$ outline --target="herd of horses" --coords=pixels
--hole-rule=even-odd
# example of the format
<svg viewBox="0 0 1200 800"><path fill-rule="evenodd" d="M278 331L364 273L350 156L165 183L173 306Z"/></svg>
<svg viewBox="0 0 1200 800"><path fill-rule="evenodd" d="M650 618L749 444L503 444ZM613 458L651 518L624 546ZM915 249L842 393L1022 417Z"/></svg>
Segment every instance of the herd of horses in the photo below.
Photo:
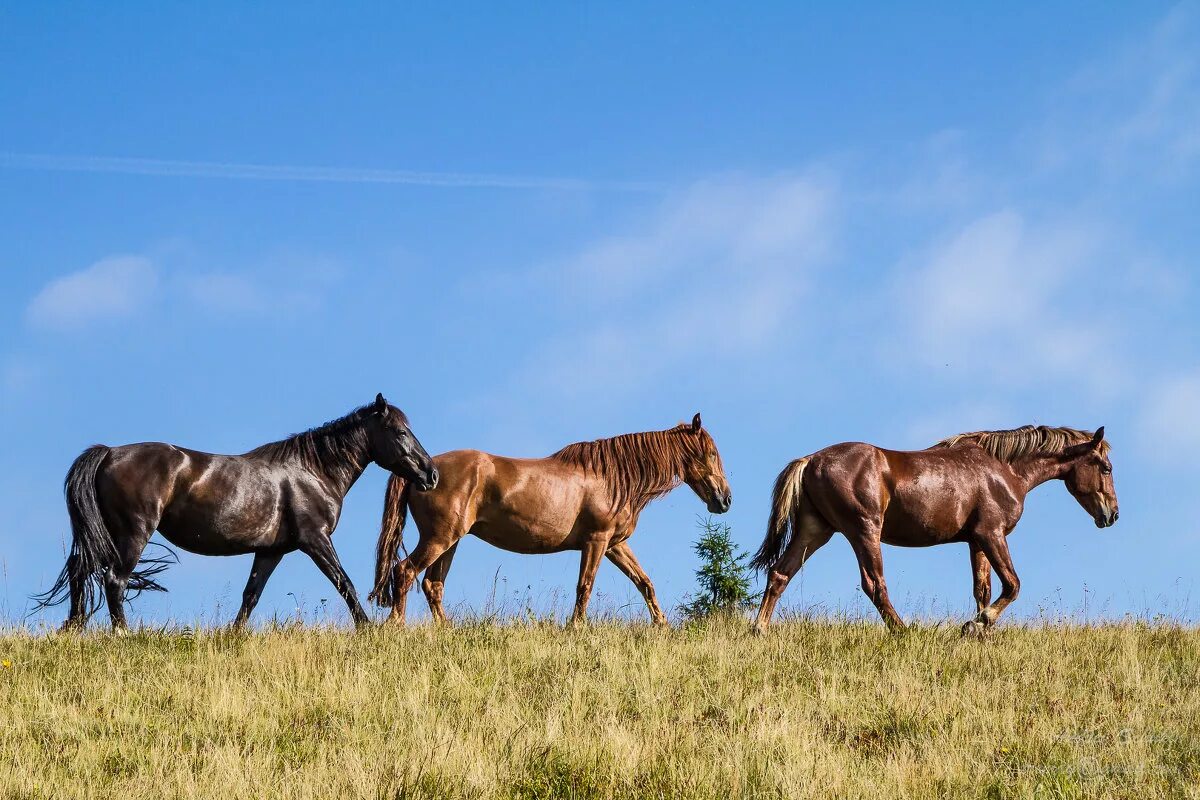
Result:
<svg viewBox="0 0 1200 800"><path fill-rule="evenodd" d="M390 472L378 545L375 582L369 598L390 609L389 622L404 624L406 597L423 571L422 588L435 620L447 621L441 598L458 542L469 534L511 552L534 554L581 551L573 622L583 623L598 566L607 557L642 593L654 624L669 625L649 577L628 545L642 511L653 500L686 483L714 514L728 511L733 499L716 444L700 418L665 429L572 444L545 458L519 460L466 449L431 457L413 434L404 413L378 395L375 401L329 423L236 456L216 455L161 443L89 447L74 461L64 482L73 543L55 585L38 598L40 608L70 600L64 629L80 628L105 601L115 630L124 629L126 595L163 588L154 578L170 561L143 555L155 530L179 548L203 555L255 555L234 626L245 626L271 573L285 554L298 550L310 556L345 601L356 624L370 621L330 541L347 492L372 461ZM839 531L849 540L859 563L862 588L889 626L904 627L890 601L883 573L881 543L913 547L958 542L969 545L977 612L962 633L983 633L1016 598L1020 587L1006 541L1022 514L1026 493L1048 480L1059 479L1099 528L1116 523L1118 508L1105 432L1029 425L1018 429L961 433L920 451L893 451L862 443L839 443L789 463L775 481L767 533L751 563L768 577L753 631L764 633L782 592L811 555ZM404 555L403 532L410 510L420 537L415 547ZM991 570L1001 581L1001 593L992 600Z"/></svg>

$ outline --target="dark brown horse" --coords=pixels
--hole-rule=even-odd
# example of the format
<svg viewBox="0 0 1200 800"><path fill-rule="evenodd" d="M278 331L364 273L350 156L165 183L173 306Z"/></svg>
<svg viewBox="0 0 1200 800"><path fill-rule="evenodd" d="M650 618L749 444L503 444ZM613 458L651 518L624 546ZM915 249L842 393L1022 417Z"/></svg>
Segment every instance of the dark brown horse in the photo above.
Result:
<svg viewBox="0 0 1200 800"><path fill-rule="evenodd" d="M390 477L378 549L376 584L370 598L392 607L390 622L404 624L406 599L418 573L426 569L422 587L436 621L448 621L442 603L444 583L459 540L469 533L508 551L530 554L582 551L573 620L582 623L601 557L606 557L634 583L645 599L654 624L667 625L652 584L627 543L644 508L650 502L686 482L714 514L728 511L732 498L717 448L696 414L690 425L570 445L543 459L513 459L470 450L448 452L433 458L442 480L436 490L412 496L405 477ZM406 559L399 560L406 514L410 507L419 530L419 543Z"/></svg>
<svg viewBox="0 0 1200 800"><path fill-rule="evenodd" d="M963 541L969 546L978 616L963 626L963 634L983 632L1016 597L1020 586L1005 539L1021 518L1026 493L1048 480L1059 478L1101 529L1115 523L1119 514L1103 427L1094 433L1068 428L1026 426L1018 429L958 434L924 451L898 452L860 443L840 443L790 463L776 479L768 532L751 565L767 571L768 583L753 630L764 632L781 593L806 560L838 531L846 535L858 559L863 589L888 625L899 628L904 624L890 602L883 574L881 543L917 547ZM995 570L1003 586L1000 596L992 603L990 569Z"/></svg>
<svg viewBox="0 0 1200 800"><path fill-rule="evenodd" d="M91 447L77 458L66 477L65 490L73 537L70 555L55 585L40 599L42 607L70 599L70 612L63 629L83 626L98 606L97 590L103 588L114 630L127 627L123 607L126 591L163 590L153 578L165 565L158 559L137 569L148 541L156 529L170 542L186 550L205 555L256 554L235 625L244 625L272 571L284 555L297 549L309 555L345 600L357 625L368 619L330 541L346 494L371 461L428 489L435 487L439 477L431 459L409 428L405 415L378 395L375 402L320 427L236 456L215 455L161 443Z"/></svg>

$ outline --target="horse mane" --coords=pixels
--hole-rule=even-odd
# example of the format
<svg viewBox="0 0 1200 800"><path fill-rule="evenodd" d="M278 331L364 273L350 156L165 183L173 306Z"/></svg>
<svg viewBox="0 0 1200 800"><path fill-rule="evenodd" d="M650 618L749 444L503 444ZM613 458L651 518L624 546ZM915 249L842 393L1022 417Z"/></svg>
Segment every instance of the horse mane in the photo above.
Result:
<svg viewBox="0 0 1200 800"><path fill-rule="evenodd" d="M1090 441L1094 437L1094 432L1064 427L1026 425L1015 429L960 433L940 441L929 449L950 448L966 444L976 444L1001 461L1011 462L1028 455L1059 455L1070 447ZM1101 454L1107 456L1110 444L1104 439L1101 443Z"/></svg>
<svg viewBox="0 0 1200 800"><path fill-rule="evenodd" d="M702 428L695 432L690 424L683 423L667 430L624 434L615 437L569 444L549 457L579 467L600 477L607 483L613 499L614 508L630 507L638 512L651 501L669 492L680 484L686 463L694 458L718 454L711 436Z"/></svg>
<svg viewBox="0 0 1200 800"><path fill-rule="evenodd" d="M262 445L246 453L247 456L257 456L272 462L298 461L304 466L311 469L343 464L361 454L366 444L365 432L362 426L363 420L374 411L375 405L371 403L360 407L343 416L281 440ZM406 426L409 420L399 408L388 405L388 413L397 415Z"/></svg>

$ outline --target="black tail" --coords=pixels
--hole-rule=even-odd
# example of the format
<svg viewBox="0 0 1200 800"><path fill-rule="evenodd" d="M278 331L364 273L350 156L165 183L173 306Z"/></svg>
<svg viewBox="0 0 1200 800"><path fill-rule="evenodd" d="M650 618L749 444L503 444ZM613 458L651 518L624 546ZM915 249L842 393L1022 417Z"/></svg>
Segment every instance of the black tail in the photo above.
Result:
<svg viewBox="0 0 1200 800"><path fill-rule="evenodd" d="M36 602L35 611L60 604L70 597L72 584L78 585L81 593L80 611L85 615L93 614L102 600L104 576L118 561L117 549L100 511L95 485L97 473L109 455L110 449L102 445L94 445L83 452L70 467L64 483L64 491L72 529L72 542L70 554L63 569L51 588L46 592L33 598ZM167 555L143 560L145 567L132 573L127 587L135 597L143 591L166 591L153 578L177 560L168 548Z"/></svg>
<svg viewBox="0 0 1200 800"><path fill-rule="evenodd" d="M101 515L95 489L96 475L109 453L109 447L96 445L84 451L71 466L64 483L64 491L72 529L72 541L70 554L63 569L54 584L46 593L33 597L37 602L36 610L60 604L70 597L72 582L80 586L82 591L82 611L89 615L99 606L104 572L116 561L116 549Z"/></svg>

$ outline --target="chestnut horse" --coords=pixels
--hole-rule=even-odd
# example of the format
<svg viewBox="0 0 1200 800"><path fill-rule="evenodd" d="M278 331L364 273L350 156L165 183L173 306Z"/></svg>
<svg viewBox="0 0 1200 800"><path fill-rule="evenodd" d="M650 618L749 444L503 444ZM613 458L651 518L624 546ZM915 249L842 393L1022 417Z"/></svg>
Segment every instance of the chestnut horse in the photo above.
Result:
<svg viewBox="0 0 1200 800"><path fill-rule="evenodd" d="M207 555L256 554L234 626L245 624L274 568L285 554L299 549L312 559L345 600L357 625L369 621L330 541L346 494L371 461L430 490L439 480L430 457L410 430L405 415L378 394L375 402L327 424L237 456L215 455L159 442L111 447L96 444L78 457L67 474L65 490L73 537L70 555L54 586L39 599L41 608L70 600L70 612L63 629L83 626L99 604L96 591L103 588L114 630L125 629L125 591L163 590L153 577L167 565L162 559L142 559L143 551L156 528L170 542L191 552Z"/></svg>
<svg viewBox="0 0 1200 800"><path fill-rule="evenodd" d="M632 581L643 596L655 625L668 625L651 583L627 543L646 504L685 482L713 513L725 513L733 501L717 448L697 413L691 422L667 430L632 434L570 445L544 459L512 459L472 450L452 451L433 458L442 480L436 490L412 496L404 476L390 477L377 553L376 583L370 598L392 607L389 622L404 624L406 599L418 573L426 570L422 586L435 621L449 621L442 605L444 583L459 540L470 533L499 548L528 555L579 550L581 555L573 622L582 623L601 558L606 557ZM419 543L405 559L398 561L406 515L410 507L419 531Z"/></svg>
<svg viewBox="0 0 1200 800"><path fill-rule="evenodd" d="M751 564L767 571L768 581L753 631L764 632L781 593L806 560L839 530L849 541L859 561L862 588L890 627L905 626L890 602L882 568L881 542L910 548L963 541L969 546L978 616L963 626L963 634L983 633L1016 598L1020 587L1005 540L1021 517L1026 493L1048 480L1059 478L1099 528L1111 526L1118 519L1118 506L1103 426L1094 433L1067 428L1025 426L1018 429L964 433L949 438L926 450L911 452L892 451L861 443L837 444L790 463L778 476L773 493L771 517L765 539ZM1003 591L991 602L991 568L999 575Z"/></svg>

